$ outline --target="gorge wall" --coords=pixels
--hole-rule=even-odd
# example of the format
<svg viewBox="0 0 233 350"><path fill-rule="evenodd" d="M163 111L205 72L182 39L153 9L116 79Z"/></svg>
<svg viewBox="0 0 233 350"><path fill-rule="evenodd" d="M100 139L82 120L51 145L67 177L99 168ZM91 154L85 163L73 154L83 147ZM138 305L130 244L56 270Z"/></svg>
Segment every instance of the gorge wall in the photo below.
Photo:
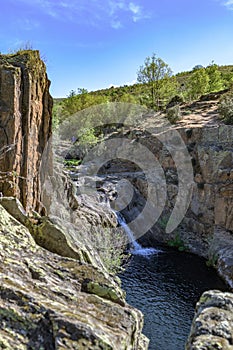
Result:
<svg viewBox="0 0 233 350"><path fill-rule="evenodd" d="M159 141L159 135L162 130L158 128L154 133L152 127L150 132L143 130L143 125L122 133L121 137L128 137L135 146L138 141L151 151L162 167L167 185L163 186L164 179L159 175L149 180L157 190L156 199L156 207L160 202L162 192L166 192L166 198L161 216L144 236L139 239L141 243L148 246L155 246L159 243L173 244L179 248L179 244L189 251L209 259L210 263L216 267L221 275L232 288L233 286L233 263L232 259L233 253L233 126L225 125L218 120L210 125L199 125L191 126L187 123L172 126L180 135L188 152L192 166L192 182L187 186L192 192L188 208L178 227L171 232L166 232L166 226L178 199L182 201L183 196L180 192L180 181L177 166L186 166L181 164L177 165L169 151L163 143ZM103 173L109 183L113 177L115 183L125 177L132 183L135 189L134 197L123 212L129 223L139 215L143 216L143 209L150 195L148 191L148 182L143 171L136 167L131 161L119 162L113 160ZM127 193L127 189L121 189L121 193ZM117 188L113 186L113 190Z"/></svg>
<svg viewBox="0 0 233 350"><path fill-rule="evenodd" d="M184 140L190 155L193 167L193 179L194 179L192 196L188 210L178 228L172 234L166 234L165 230L161 230L160 222L154 227L148 235L148 239L158 239L165 242L174 240L177 234L188 250L194 253L208 258L217 268L221 276L233 287L233 266L231 259L233 252L233 126L218 125L190 128L178 128L178 130ZM170 154L162 150L155 153L158 157L165 171L167 180L167 192L168 200L165 209L165 216L169 216L176 202L179 189L179 181L176 166L173 161Z"/></svg>
<svg viewBox="0 0 233 350"><path fill-rule="evenodd" d="M0 191L3 196L13 196L19 199L23 205L26 211L35 210L41 213L42 209L39 170L41 157L51 133L51 115L53 102L49 92L50 83L47 77L45 66L39 55L39 51L23 51L19 54L5 55L0 55L0 153Z"/></svg>
<svg viewBox="0 0 233 350"><path fill-rule="evenodd" d="M40 174L41 158L51 134L51 116L52 100L49 94L49 85L44 64L40 59L38 51L27 51L0 57L0 254L0 349L89 349L138 350L147 349L148 341L142 334L143 314L127 304L118 279L108 272L88 237L92 226L116 225L116 220L108 206L95 197L83 196L77 199L73 186L63 174L53 173L47 188L46 198L52 197L44 204ZM165 232L166 221L174 207L177 197L179 181L176 166L171 156L152 133L144 133L143 126L126 132L134 143L139 139L157 158L165 171L167 184L167 199L162 220L158 221L142 239L143 244L155 244L176 239L177 234L189 250L209 258L230 285L233 280L233 187L232 128L217 123L210 125L176 125L187 146L192 160L194 175L194 186L192 198L189 208L177 231L170 233ZM219 349L229 349L232 345L232 294L209 292L200 300L187 346L188 350L211 349L215 346ZM106 168L107 190L111 194L115 194L114 183L125 175L132 181L137 190L134 200L127 209L129 220L140 212L147 197L147 188L143 174L130 162L121 163L122 169L114 162ZM42 216L46 211L51 217ZM155 186L160 179L154 179ZM101 190L106 191L102 182ZM206 320L211 320L211 328ZM114 184L111 183L113 172ZM56 184L53 188L54 177Z"/></svg>
<svg viewBox="0 0 233 350"><path fill-rule="evenodd" d="M0 189L1 193L0 206L0 348L9 350L14 349L97 349L134 350L147 349L148 341L142 334L143 314L125 303L125 293L120 289L120 280L108 272L95 249L88 238L90 227L107 224L115 225L116 221L109 207L105 205L100 206L96 198L77 199L72 184L64 174L50 172L51 177L47 187L52 186L46 194L47 198L51 194L51 200L44 206L42 202L42 186L40 174L41 158L51 134L51 116L52 100L49 94L49 85L44 64L41 60L37 51L24 51L14 54L0 57ZM40 216L45 213L45 207L54 217Z"/></svg>
<svg viewBox="0 0 233 350"><path fill-rule="evenodd" d="M159 243L170 244L178 248L185 249L208 259L208 263L216 268L219 274L232 290L233 286L233 137L233 127L222 123L218 117L205 119L205 114L198 114L199 120L183 121L174 126L170 126L178 131L182 138L189 153L193 171L193 188L188 209L178 227L172 232L166 232L166 225L177 201L179 190L179 179L177 167L171 154L159 140L158 134L164 132L163 128L153 131L153 126L149 129L148 124L144 127L143 123L139 126L118 133L109 137L120 137L129 139L132 144L141 143L154 154L164 171L166 182L166 188L164 188L162 178L158 177L150 178L151 184L158 189L157 197L159 202L161 191L167 191L167 198L162 215L156 223L145 235L140 238L140 242L146 246L155 246ZM232 293L225 293L218 291L207 291L201 297L196 307L196 311L189 338L186 345L186 350L206 350L217 349L226 350L231 349L233 340L232 335L233 326L232 307ZM129 223L143 213L143 209L149 196L148 191L148 180L142 170L131 161L133 156L126 153L126 160L122 161L111 160L103 169L99 179L100 187L113 202L118 189L117 183L121 180L120 196L125 193L125 201L126 207L123 212ZM125 177L134 187L134 195L130 203L127 202L129 197L127 184L121 181ZM156 116L152 116L149 125L156 125ZM145 222L148 217L144 217Z"/></svg>

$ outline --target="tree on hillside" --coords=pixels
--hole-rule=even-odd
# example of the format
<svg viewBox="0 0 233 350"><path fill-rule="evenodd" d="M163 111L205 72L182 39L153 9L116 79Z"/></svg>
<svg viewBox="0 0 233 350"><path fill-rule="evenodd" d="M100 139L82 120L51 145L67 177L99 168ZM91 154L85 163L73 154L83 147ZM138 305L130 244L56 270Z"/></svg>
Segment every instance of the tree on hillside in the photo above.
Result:
<svg viewBox="0 0 233 350"><path fill-rule="evenodd" d="M226 66L227 69L222 70L221 68L221 74L223 82L224 88L225 89L231 88L232 90L233 86L233 68L230 68L233 66L228 67Z"/></svg>
<svg viewBox="0 0 233 350"><path fill-rule="evenodd" d="M83 88L79 88L78 87L77 92L75 90L71 90L69 94L63 103L63 108L64 116L70 115L73 114L79 110L83 109L87 98L88 92L89 91Z"/></svg>
<svg viewBox="0 0 233 350"><path fill-rule="evenodd" d="M191 75L188 80L187 89L187 94L190 99L196 99L198 98L209 91L209 81L210 79L205 68L201 68L194 71Z"/></svg>
<svg viewBox="0 0 233 350"><path fill-rule="evenodd" d="M78 94L74 91L76 90L71 90L67 97L67 98L71 98L77 95Z"/></svg>
<svg viewBox="0 0 233 350"><path fill-rule="evenodd" d="M162 100L164 100L168 94L172 94L176 88L175 79L171 80L172 72L169 66L160 58L154 54L150 57L147 57L144 62L144 65L140 66L140 67L137 73L137 80L139 83L148 84L150 88L151 94L151 106L152 108L156 107L158 109L160 108Z"/></svg>
<svg viewBox="0 0 233 350"><path fill-rule="evenodd" d="M218 111L224 122L229 125L233 125L233 92L231 89L230 91L226 93L220 98Z"/></svg>
<svg viewBox="0 0 233 350"><path fill-rule="evenodd" d="M206 69L206 71L209 77L209 92L216 92L221 90L225 87L224 86L222 78L221 73L217 64L213 64L215 63L213 61Z"/></svg>
<svg viewBox="0 0 233 350"><path fill-rule="evenodd" d="M199 65L195 65L192 69L194 71L199 69L204 68L201 64L197 64Z"/></svg>
<svg viewBox="0 0 233 350"><path fill-rule="evenodd" d="M118 102L127 103L135 103L133 104L137 103L137 99L136 98L133 94L125 93L118 99Z"/></svg>
<svg viewBox="0 0 233 350"><path fill-rule="evenodd" d="M79 111L83 110L92 106L107 102L108 100L109 99L105 96L99 95L94 95L93 93L89 93L88 90L81 88L77 88L77 93L72 90L68 96L68 98L64 100L63 105L63 110L64 118Z"/></svg>

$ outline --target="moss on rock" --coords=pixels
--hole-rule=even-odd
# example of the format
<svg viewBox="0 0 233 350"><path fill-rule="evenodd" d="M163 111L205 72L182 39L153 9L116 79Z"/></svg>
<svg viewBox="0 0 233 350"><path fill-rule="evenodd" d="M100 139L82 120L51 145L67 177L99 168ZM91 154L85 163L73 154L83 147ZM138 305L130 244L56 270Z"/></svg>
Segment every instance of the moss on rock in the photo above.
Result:
<svg viewBox="0 0 233 350"><path fill-rule="evenodd" d="M37 246L28 229L16 220L0 205L0 258L2 262L0 266L0 348L25 350L29 348L44 350L81 349L132 350L141 349L142 342L141 333L143 322L143 314L125 303L124 294L114 279L104 270L85 262L56 254ZM54 247L57 241L53 241ZM87 287L84 291L85 282Z"/></svg>

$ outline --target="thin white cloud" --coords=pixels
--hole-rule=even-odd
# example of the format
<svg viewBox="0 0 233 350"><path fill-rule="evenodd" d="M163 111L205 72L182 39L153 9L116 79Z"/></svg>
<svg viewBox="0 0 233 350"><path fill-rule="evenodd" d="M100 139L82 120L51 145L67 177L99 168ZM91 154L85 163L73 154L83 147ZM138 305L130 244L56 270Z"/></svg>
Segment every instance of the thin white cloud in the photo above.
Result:
<svg viewBox="0 0 233 350"><path fill-rule="evenodd" d="M229 1L224 1L224 3L223 3L228 9L233 10L233 0L227 0Z"/></svg>
<svg viewBox="0 0 233 350"><path fill-rule="evenodd" d="M25 19L19 19L17 22L17 23L19 27L24 29L25 31L29 31L34 30L38 28L39 28L40 25L38 21L29 19L27 18L23 18Z"/></svg>
<svg viewBox="0 0 233 350"><path fill-rule="evenodd" d="M132 20L133 22L137 22L144 19L149 19L150 17L151 16L147 13L145 11L143 7L139 5L135 2L124 1L114 2L112 5L112 0L110 0L109 4L111 5L112 11L112 15L119 15L119 10L121 10L128 14L128 19Z"/></svg>
<svg viewBox="0 0 233 350"><path fill-rule="evenodd" d="M118 29L122 28L122 23L119 21L112 21L111 26L113 29Z"/></svg>
<svg viewBox="0 0 233 350"><path fill-rule="evenodd" d="M121 85L117 84L109 84L108 88L114 87L115 88L122 86L128 85L127 86L133 85L137 83L137 81L135 78L134 80L122 83Z"/></svg>
<svg viewBox="0 0 233 350"><path fill-rule="evenodd" d="M129 5L129 7L130 11L134 14L139 14L141 12L141 8L138 4L137 6L136 4L131 2Z"/></svg>
<svg viewBox="0 0 233 350"><path fill-rule="evenodd" d="M122 10L123 11L125 11L127 8L125 1L115 1L109 0L107 3L107 7L109 7L109 15L111 16L115 16L118 12Z"/></svg>
<svg viewBox="0 0 233 350"><path fill-rule="evenodd" d="M85 0L56 0L18 0L25 3L32 7L36 7L38 10L42 11L54 19L74 21L84 24L87 24L95 26L106 24L110 26L114 29L121 29L126 23L131 21L136 22L149 17L145 12L143 7L136 2L127 0L102 0L101 2L97 0L89 0L88 4Z"/></svg>
<svg viewBox="0 0 233 350"><path fill-rule="evenodd" d="M126 81L124 85L129 85L127 86L132 85L133 85L137 83L137 79L133 79L132 81L127 82Z"/></svg>
<svg viewBox="0 0 233 350"><path fill-rule="evenodd" d="M151 17L146 13L144 12L143 8L135 3L131 2L129 4L129 10L132 12L133 16L132 18L133 22L137 22L143 19L147 19Z"/></svg>

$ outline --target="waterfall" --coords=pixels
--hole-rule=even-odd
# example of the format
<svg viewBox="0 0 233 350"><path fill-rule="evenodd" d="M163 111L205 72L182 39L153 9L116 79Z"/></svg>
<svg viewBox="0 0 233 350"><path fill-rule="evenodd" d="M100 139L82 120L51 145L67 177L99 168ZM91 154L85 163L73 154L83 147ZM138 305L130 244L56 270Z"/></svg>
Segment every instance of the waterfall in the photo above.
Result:
<svg viewBox="0 0 233 350"><path fill-rule="evenodd" d="M131 246L130 253L134 255L140 255L147 256L155 254L162 251L152 248L145 248L140 245L136 240L133 233L127 224L123 216L118 212L116 214L117 216L119 225L123 228L129 239L130 244Z"/></svg>

